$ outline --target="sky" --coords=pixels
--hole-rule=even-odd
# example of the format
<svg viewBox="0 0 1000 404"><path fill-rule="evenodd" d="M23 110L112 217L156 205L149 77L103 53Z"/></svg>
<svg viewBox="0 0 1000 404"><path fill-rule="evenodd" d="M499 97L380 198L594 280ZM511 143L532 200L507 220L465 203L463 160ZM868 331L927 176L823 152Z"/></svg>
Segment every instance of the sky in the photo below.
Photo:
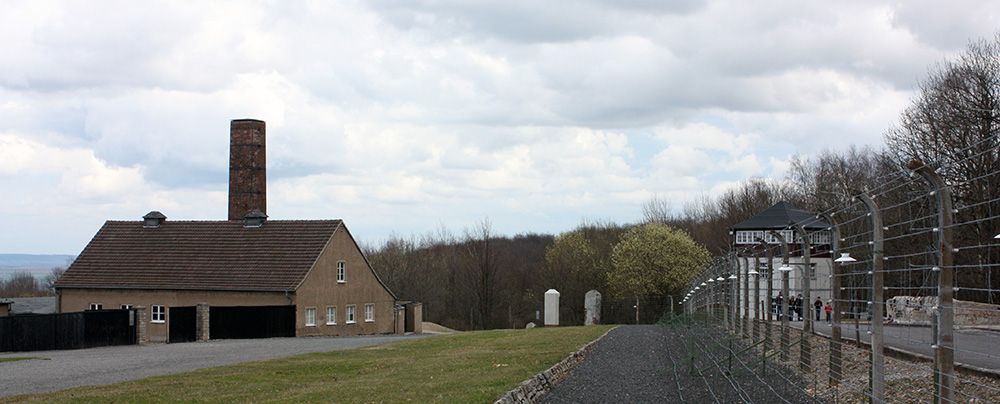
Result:
<svg viewBox="0 0 1000 404"><path fill-rule="evenodd" d="M782 178L791 158L854 145L880 145L883 133L907 106L928 69L960 53L971 40L996 34L1000 4L988 1L653 1L522 1L378 0L370 1L159 2L7 1L0 16L0 253L79 253L106 219L135 220L154 209L174 220L225 220L227 213L229 120L253 117L267 122L268 214L271 219L342 218L362 244L446 229L458 233L488 219L499 234L560 233L586 220L638 221L643 203L656 195L677 206L704 195L716 195L750 177Z"/></svg>

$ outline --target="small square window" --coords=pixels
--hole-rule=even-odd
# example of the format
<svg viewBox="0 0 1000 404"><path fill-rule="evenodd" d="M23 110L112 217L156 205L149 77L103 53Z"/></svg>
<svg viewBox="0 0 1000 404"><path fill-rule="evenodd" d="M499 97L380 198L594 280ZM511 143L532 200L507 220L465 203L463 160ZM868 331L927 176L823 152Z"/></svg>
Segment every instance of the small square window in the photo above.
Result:
<svg viewBox="0 0 1000 404"><path fill-rule="evenodd" d="M337 279L338 283L342 283L346 282L346 265L345 261L338 261L337 264Z"/></svg>
<svg viewBox="0 0 1000 404"><path fill-rule="evenodd" d="M374 304L366 304L365 307L365 322L374 322Z"/></svg>
<svg viewBox="0 0 1000 404"><path fill-rule="evenodd" d="M356 323L355 318L355 312L356 306L354 305L350 305L346 306L346 323L348 324L352 324Z"/></svg>
<svg viewBox="0 0 1000 404"><path fill-rule="evenodd" d="M308 326L315 326L316 324L316 309L314 308L306 308L305 311L305 325Z"/></svg>
<svg viewBox="0 0 1000 404"><path fill-rule="evenodd" d="M89 307L89 310L102 310L103 307L102 304L98 303L91 303Z"/></svg>
<svg viewBox="0 0 1000 404"><path fill-rule="evenodd" d="M132 309L133 307L133 305L129 304L122 304L120 307L125 310Z"/></svg>
<svg viewBox="0 0 1000 404"><path fill-rule="evenodd" d="M151 323L165 323L165 306L161 305L151 305Z"/></svg>
<svg viewBox="0 0 1000 404"><path fill-rule="evenodd" d="M335 325L337 324L336 319L336 307L334 306L328 306L327 308L326 325Z"/></svg>

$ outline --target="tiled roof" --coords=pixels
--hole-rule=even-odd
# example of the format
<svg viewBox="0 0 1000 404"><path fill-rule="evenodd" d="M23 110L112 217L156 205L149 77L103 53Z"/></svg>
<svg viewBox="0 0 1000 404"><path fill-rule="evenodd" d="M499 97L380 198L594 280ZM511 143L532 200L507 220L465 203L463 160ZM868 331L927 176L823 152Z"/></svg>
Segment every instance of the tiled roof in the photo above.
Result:
<svg viewBox="0 0 1000 404"><path fill-rule="evenodd" d="M80 255L56 283L56 288L104 288L269 291L293 291L303 279L340 225L341 220L268 220L261 227L244 228L241 221L165 221L157 228L144 228L141 221L107 221Z"/></svg>
<svg viewBox="0 0 1000 404"><path fill-rule="evenodd" d="M756 214L749 219L732 226L731 229L738 230L763 229L785 229L788 225L797 223L802 224L804 228L811 229L824 229L831 226L826 221L816 218L815 214L795 207L787 203L782 201Z"/></svg>

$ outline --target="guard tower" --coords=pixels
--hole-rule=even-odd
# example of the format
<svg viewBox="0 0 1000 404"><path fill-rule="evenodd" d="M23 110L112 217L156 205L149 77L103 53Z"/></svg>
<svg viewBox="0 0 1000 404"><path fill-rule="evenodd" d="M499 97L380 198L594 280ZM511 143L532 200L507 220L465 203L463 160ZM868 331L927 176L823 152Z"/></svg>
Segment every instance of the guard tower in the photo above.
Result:
<svg viewBox="0 0 1000 404"><path fill-rule="evenodd" d="M749 292L751 316L758 318L766 318L766 316L757 317L756 307L769 308L771 300L781 291L781 272L777 269L782 266L782 252L780 239L771 232L778 232L787 241L789 250L789 261L792 270L789 274L789 294L796 295L803 292L803 259L802 236L795 228L795 224L801 225L809 241L811 270L810 285L812 301L819 297L825 302L831 299L830 280L832 261L830 253L831 238L830 224L820 219L813 213L800 209L782 201L731 227L730 232L734 249L737 253L737 260L740 270L739 301L741 306L745 295ZM756 265L760 281L760 302L753 304L754 284L752 276L748 292L742 279L747 270L747 264L751 267ZM770 250L773 275L769 273L766 249ZM767 297L767 282L770 278L773 293ZM812 302L804 302L804 309L812 310Z"/></svg>

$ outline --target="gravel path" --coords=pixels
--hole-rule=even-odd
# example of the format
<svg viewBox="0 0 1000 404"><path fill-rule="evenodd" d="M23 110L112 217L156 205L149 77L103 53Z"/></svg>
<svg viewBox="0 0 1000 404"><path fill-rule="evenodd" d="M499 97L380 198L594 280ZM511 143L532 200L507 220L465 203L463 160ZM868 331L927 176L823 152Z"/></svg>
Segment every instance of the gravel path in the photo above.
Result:
<svg viewBox="0 0 1000 404"><path fill-rule="evenodd" d="M105 384L237 363L284 357L306 353L349 349L424 337L424 335L404 336L326 337L279 338L242 340L220 340L204 342L107 347L76 350L11 353L0 354L0 358L9 357L31 357L40 359L0 362L0 397L14 395L55 391L77 386Z"/></svg>
<svg viewBox="0 0 1000 404"><path fill-rule="evenodd" d="M548 403L609 402L699 402L735 403L744 402L775 403L783 402L802 403L816 401L804 394L801 382L794 379L793 372L772 368L769 363L767 378L759 378L759 358L754 363L752 350L733 357L733 367L728 366L730 337L717 328L701 326L683 326L641 325L618 327L597 343L587 358L567 379L556 385L543 399ZM734 340L733 351L740 351L742 347L740 341ZM691 371L691 353L695 353L694 372ZM756 365L757 373L749 370Z"/></svg>

